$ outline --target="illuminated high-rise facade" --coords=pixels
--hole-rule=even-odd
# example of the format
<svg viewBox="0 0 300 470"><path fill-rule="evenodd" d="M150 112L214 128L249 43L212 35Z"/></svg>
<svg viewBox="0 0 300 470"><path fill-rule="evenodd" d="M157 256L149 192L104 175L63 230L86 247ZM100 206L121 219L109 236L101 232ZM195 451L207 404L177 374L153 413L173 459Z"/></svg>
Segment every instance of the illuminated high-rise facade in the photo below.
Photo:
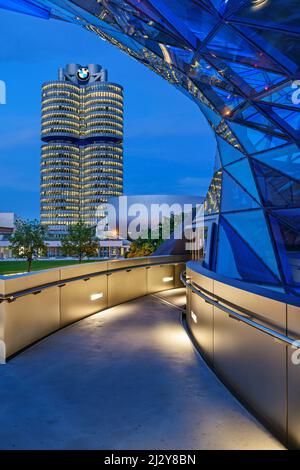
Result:
<svg viewBox="0 0 300 470"><path fill-rule="evenodd" d="M42 88L42 128L41 132L43 144L41 154L41 223L48 228L50 235L58 237L66 231L69 225L74 224L80 219L90 225L96 225L97 217L101 216L101 205L106 203L108 197L121 195L123 191L123 88L119 85L107 81L107 72L99 65L91 64L84 67L78 64L69 64L63 69L59 69L58 80L45 83Z"/></svg>

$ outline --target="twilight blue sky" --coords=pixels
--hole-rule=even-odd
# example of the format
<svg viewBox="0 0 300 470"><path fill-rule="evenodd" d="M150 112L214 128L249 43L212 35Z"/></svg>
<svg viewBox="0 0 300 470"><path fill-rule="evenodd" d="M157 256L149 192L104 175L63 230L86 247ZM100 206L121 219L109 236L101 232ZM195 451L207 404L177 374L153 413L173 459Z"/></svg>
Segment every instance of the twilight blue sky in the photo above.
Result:
<svg viewBox="0 0 300 470"><path fill-rule="evenodd" d="M109 70L109 79L124 85L125 91L124 194L186 194L205 195L212 173L215 150L215 144L211 131L195 104L168 83L137 62L95 35L76 26L56 21L48 21L0 10L0 79L7 83L7 104L0 107L0 156L1 160L0 197L0 211L16 211L21 217L31 218L39 216L39 169L40 147L40 90L42 82L56 79L58 67L70 62L85 64L98 63Z"/></svg>

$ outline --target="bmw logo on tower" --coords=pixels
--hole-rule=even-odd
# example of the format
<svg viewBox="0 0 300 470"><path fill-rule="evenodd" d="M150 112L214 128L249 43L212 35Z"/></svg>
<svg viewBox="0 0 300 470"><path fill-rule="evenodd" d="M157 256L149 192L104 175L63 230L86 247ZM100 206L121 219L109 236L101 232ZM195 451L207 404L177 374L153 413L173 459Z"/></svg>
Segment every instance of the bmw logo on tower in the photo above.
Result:
<svg viewBox="0 0 300 470"><path fill-rule="evenodd" d="M86 81L89 80L90 74L90 73L87 67L82 67L78 69L77 74L78 79L82 81Z"/></svg>

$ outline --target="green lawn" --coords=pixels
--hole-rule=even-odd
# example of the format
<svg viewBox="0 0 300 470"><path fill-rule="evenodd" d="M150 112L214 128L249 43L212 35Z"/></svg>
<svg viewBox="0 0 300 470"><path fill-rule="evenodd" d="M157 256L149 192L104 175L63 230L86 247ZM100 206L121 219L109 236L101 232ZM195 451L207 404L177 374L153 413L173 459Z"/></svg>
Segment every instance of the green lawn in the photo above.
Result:
<svg viewBox="0 0 300 470"><path fill-rule="evenodd" d="M58 267L66 266L71 265L78 264L78 261L74 260L39 260L37 261L33 261L31 269L32 271L36 271ZM0 275L19 273L27 272L27 263L24 261L0 261ZM85 260L81 263L95 262L95 260Z"/></svg>

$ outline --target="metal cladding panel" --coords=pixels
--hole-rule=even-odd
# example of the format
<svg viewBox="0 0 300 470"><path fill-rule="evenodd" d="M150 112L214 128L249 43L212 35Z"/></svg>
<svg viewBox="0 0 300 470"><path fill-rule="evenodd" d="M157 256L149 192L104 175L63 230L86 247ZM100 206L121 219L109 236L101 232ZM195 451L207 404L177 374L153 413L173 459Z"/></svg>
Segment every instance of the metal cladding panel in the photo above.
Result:
<svg viewBox="0 0 300 470"><path fill-rule="evenodd" d="M236 305L244 310L246 315L248 311L255 315L255 321L275 329L284 334L286 333L286 304L272 299L267 299L263 296L258 295L241 289L236 288L222 282L214 281L214 295L227 299L232 304L232 308L234 311L234 305Z"/></svg>
<svg viewBox="0 0 300 470"><path fill-rule="evenodd" d="M60 268L60 279L63 280L84 275L88 276L90 274L100 272L105 272L108 268L108 263L105 261L99 261L101 262L96 262L80 264L75 265L67 266Z"/></svg>
<svg viewBox="0 0 300 470"><path fill-rule="evenodd" d="M153 293L165 290L174 288L175 284L175 271L174 266L170 265L170 266L161 265L157 266L152 266L147 269L147 286L148 288L147 293Z"/></svg>
<svg viewBox="0 0 300 470"><path fill-rule="evenodd" d="M210 363L213 363L213 359L214 353L213 349L214 327L214 310L212 306L208 304L203 300L196 295L191 293L190 305L190 309L187 317L187 321L190 329L197 344L206 358Z"/></svg>
<svg viewBox="0 0 300 470"><path fill-rule="evenodd" d="M274 339L237 321L218 309L214 307L214 368L239 396L257 413L275 430L285 439L286 433L286 416L287 412L286 393L286 349L285 345L274 341Z"/></svg>
<svg viewBox="0 0 300 470"><path fill-rule="evenodd" d="M127 270L114 273L108 276L108 306L110 307L122 303L126 302L129 300L146 295L147 291L147 273L145 267L134 269L127 268Z"/></svg>
<svg viewBox="0 0 300 470"><path fill-rule="evenodd" d="M286 442L288 434L291 442L299 447L300 443L299 432L299 389L300 385L298 369L290 362L291 349L282 339L290 330L286 331L287 309L289 309L288 324L294 329L290 331L296 338L300 330L299 307L291 307L282 302L231 286L229 280L223 282L207 275L198 272L188 266L187 271L188 299L187 323L197 345L214 370L235 393L248 406ZM269 334L272 330L281 334L280 339L275 338ZM261 331L256 327L257 323L268 329ZM246 320L251 320L250 325L240 320L241 315ZM300 355L299 351L294 351L299 359ZM240 318L234 317L234 313L238 313ZM191 266L195 267L196 263L192 261ZM212 299L212 305L207 299ZM204 293L206 298L201 298Z"/></svg>
<svg viewBox="0 0 300 470"><path fill-rule="evenodd" d="M88 277L84 280L75 281L67 284L60 289L61 293L60 306L60 315L61 327L79 320L85 317L96 313L107 308L108 303L107 282L107 275L101 275L96 277L88 278Z"/></svg>
<svg viewBox="0 0 300 470"><path fill-rule="evenodd" d="M21 291L61 280L60 279L60 272L59 268L54 268L47 270L43 271L39 271L28 273L21 275L13 275L6 277L4 283L5 287L4 287L6 295L17 291Z"/></svg>
<svg viewBox="0 0 300 470"><path fill-rule="evenodd" d="M181 282L180 277L181 273L185 271L185 264L183 263L179 263L181 264L175 265L174 272L175 279L174 280L174 286L175 288L179 288L183 287L182 280Z"/></svg>
<svg viewBox="0 0 300 470"><path fill-rule="evenodd" d="M4 328L4 339L6 346L6 356L9 356L19 351L23 348L29 345L51 333L52 333L60 328L60 297L59 289L55 286L47 289L41 292L37 295L30 295L30 301L26 295L11 303L5 303L4 309L5 313Z"/></svg>
<svg viewBox="0 0 300 470"><path fill-rule="evenodd" d="M214 328L214 315L213 306L209 304L192 292L189 293L189 304L187 312L187 322L190 329L197 344L208 361L213 365L213 350ZM214 288L213 287L214 281L198 273L194 273L188 268L187 273L194 283L209 292L213 293Z"/></svg>
<svg viewBox="0 0 300 470"><path fill-rule="evenodd" d="M287 364L288 370L288 403L289 405L288 416L289 444L294 447L300 448L300 405L299 401L300 393L300 350L291 348L288 349L288 360ZM289 336L293 338L299 345L300 335L300 308L295 306L288 306L288 327L287 331Z"/></svg>

